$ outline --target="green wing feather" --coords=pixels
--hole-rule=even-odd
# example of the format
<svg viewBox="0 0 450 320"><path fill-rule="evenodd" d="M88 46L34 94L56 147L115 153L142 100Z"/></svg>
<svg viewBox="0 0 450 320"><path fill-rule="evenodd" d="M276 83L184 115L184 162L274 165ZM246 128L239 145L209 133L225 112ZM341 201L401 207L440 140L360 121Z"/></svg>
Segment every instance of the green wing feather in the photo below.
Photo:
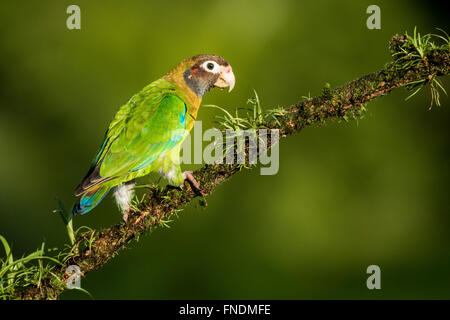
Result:
<svg viewBox="0 0 450 320"><path fill-rule="evenodd" d="M108 129L101 147L95 158L87 175L76 191L76 194L81 194L93 187L105 182L122 176L150 165L153 161L165 152L171 149L182 140L185 134L185 117L187 108L185 102L178 97L175 85L168 81L161 79L144 88L141 92L132 97L128 103L120 108Z"/></svg>

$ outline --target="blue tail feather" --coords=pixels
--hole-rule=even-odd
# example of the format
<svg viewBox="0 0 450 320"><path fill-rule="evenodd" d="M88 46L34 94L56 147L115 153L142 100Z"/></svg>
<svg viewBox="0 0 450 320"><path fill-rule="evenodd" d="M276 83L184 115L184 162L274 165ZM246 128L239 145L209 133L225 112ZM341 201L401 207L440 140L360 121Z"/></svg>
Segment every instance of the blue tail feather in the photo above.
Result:
<svg viewBox="0 0 450 320"><path fill-rule="evenodd" d="M101 201L107 194L110 188L104 187L97 187L88 191L84 194L80 198L73 207L72 212L73 215L80 214L84 214L90 211L98 205Z"/></svg>

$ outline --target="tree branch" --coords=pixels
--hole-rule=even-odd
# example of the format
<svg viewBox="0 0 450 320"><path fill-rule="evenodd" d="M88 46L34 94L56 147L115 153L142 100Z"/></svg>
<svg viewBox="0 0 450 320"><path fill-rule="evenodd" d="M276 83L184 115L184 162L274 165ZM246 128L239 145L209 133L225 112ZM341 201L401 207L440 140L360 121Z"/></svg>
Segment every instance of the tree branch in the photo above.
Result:
<svg viewBox="0 0 450 320"><path fill-rule="evenodd" d="M300 102L288 108L284 114L275 120L271 120L263 124L268 129L279 129L280 137L296 134L307 126L323 122L330 119L345 119L358 117L364 109L364 104L378 97L387 94L396 88L407 85L432 85L437 76L448 75L450 70L450 58L448 46L433 46L421 57L410 36L396 36L391 39L390 49L395 61L390 63L383 69L355 80L333 90L325 88L322 94L312 99ZM209 195L216 187L240 171L240 165L216 164L205 166L194 172L194 176L201 185L203 195L197 193L189 187L182 190L167 187L163 189L156 187L149 188L146 199L142 204L140 212L132 215L126 224L120 223L97 232L86 232L78 235L76 244L64 265L56 274L60 279L64 279L64 271L67 266L74 264L80 267L83 277L89 272L101 267L117 254L119 250L132 240L164 223L164 219L177 212L197 197ZM49 279L43 279L40 287L30 286L17 291L14 298L29 299L55 299L64 290L64 286L57 286Z"/></svg>

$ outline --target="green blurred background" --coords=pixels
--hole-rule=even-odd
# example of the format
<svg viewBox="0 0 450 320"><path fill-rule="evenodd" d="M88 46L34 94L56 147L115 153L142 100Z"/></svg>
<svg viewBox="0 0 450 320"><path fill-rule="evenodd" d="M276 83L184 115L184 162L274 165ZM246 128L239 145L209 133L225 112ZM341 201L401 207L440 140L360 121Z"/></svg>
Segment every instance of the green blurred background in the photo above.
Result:
<svg viewBox="0 0 450 320"><path fill-rule="evenodd" d="M45 237L49 247L62 247L68 238L60 218L51 211L57 208L54 198L57 194L68 207L74 201L73 191L85 173L117 108L142 87L161 76L182 59L200 53L213 53L223 56L232 64L237 80L235 89L230 95L215 89L202 101L223 106L230 110L243 106L255 88L265 107L289 106L310 93L314 97L328 81L334 87L381 68L389 61L388 42L391 36L417 27L422 33L435 32L435 26L449 31L447 13L438 1L237 1L52 1L3 1L0 13L0 168L1 234L11 242L16 256L34 250ZM427 90L405 102L408 92L400 89L369 104L366 118L358 122L332 123L325 127L309 128L281 142L279 174L272 176L259 176L259 170L246 170L218 188L208 199L208 208L204 209L195 203L186 208L169 229L160 229L130 245L100 270L88 274L81 284L97 299L242 299L360 298L365 299L416 298L450 298L450 211L448 198L450 113L448 96L442 98L443 107L428 111L430 96ZM91 214L75 217L75 227L85 225L98 229L119 222L120 215L109 195ZM382 273L382 290L369 291L366 287L366 267L372 264L380 265ZM75 3L81 7L82 30L69 31L66 27L66 7ZM381 7L381 30L368 30L366 9L372 3ZM199 112L204 128L211 127L217 111L205 108ZM62 299L87 298L82 293L64 292ZM444 85L449 91L450 81L444 78Z"/></svg>

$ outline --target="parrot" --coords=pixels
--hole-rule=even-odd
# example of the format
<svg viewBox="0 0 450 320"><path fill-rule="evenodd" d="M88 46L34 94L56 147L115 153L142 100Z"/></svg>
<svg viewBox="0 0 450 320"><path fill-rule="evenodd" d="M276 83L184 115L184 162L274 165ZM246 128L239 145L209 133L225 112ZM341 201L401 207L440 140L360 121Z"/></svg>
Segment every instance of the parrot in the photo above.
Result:
<svg viewBox="0 0 450 320"><path fill-rule="evenodd" d="M118 111L109 125L100 148L94 158L86 175L75 191L75 196L79 197L73 206L72 215L87 213L97 206L110 190L113 190L113 196L125 222L132 211L131 202L134 195L135 179L156 171L167 179L168 183L175 187L183 188L185 181L189 182L194 188L200 190L200 185L195 179L191 171L182 172L180 165L180 154L181 144L192 128L197 117L203 95L215 87L234 89L235 77L231 66L225 59L216 55L202 54L185 59L162 77L146 86L139 92L131 97Z"/></svg>

